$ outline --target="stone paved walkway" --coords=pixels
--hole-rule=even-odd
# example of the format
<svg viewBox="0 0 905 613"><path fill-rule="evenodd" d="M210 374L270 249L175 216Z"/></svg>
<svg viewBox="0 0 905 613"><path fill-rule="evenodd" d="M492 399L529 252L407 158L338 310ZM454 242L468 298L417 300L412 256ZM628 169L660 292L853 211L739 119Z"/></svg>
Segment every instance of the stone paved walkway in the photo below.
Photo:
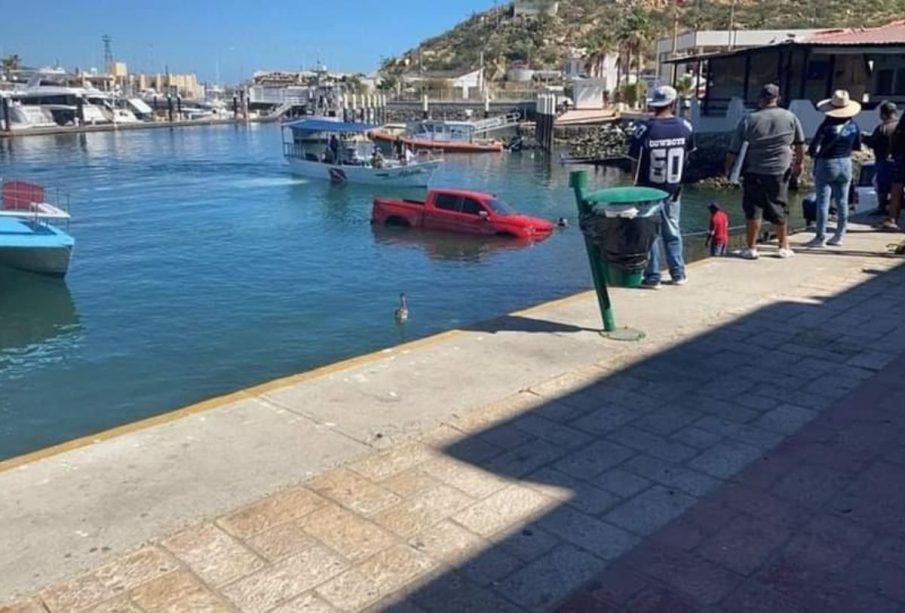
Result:
<svg viewBox="0 0 905 613"><path fill-rule="evenodd" d="M0 611L393 611L643 610L895 610L905 604L905 491L903 434L905 322L905 268L877 259L876 269L841 267L839 276L812 280L787 297L667 348L643 349L532 387L488 407L456 417L418 437L179 532L158 539L91 572L52 585Z"/></svg>
<svg viewBox="0 0 905 613"><path fill-rule="evenodd" d="M603 611L803 611L876 612L905 610L905 353L736 477L600 574L559 608L560 613Z"/></svg>

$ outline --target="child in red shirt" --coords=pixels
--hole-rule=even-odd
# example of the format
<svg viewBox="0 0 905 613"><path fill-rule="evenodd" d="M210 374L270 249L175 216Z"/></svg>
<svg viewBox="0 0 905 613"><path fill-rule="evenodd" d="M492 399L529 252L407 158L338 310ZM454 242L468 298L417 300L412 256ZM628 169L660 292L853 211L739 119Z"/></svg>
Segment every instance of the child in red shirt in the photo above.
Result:
<svg viewBox="0 0 905 613"><path fill-rule="evenodd" d="M711 213L709 231L706 244L709 244L711 256L725 256L727 251L729 235L729 219L727 214L715 203L711 203L708 207Z"/></svg>

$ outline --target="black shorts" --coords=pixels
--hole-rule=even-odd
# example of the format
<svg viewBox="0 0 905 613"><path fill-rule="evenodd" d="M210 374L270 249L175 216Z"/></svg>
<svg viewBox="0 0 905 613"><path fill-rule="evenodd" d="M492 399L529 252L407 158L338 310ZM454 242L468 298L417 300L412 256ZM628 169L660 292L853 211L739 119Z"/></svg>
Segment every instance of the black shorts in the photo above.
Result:
<svg viewBox="0 0 905 613"><path fill-rule="evenodd" d="M743 199L742 206L747 220L757 219L761 216L770 223L781 224L785 222L788 203L788 192L790 173L788 172L781 175L767 175L748 173L744 174L743 189Z"/></svg>

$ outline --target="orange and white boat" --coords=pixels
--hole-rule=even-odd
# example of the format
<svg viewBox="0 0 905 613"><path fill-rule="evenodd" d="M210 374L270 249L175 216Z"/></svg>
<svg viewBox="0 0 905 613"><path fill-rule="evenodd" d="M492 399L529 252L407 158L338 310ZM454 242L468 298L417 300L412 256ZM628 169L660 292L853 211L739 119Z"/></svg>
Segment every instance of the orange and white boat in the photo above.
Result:
<svg viewBox="0 0 905 613"><path fill-rule="evenodd" d="M409 125L403 135L394 130L382 129L371 132L369 136L373 141L392 142L398 142L415 149L440 150L451 153L472 153L501 152L504 147L503 142L497 139L475 138L479 127L475 122L464 121L425 120Z"/></svg>

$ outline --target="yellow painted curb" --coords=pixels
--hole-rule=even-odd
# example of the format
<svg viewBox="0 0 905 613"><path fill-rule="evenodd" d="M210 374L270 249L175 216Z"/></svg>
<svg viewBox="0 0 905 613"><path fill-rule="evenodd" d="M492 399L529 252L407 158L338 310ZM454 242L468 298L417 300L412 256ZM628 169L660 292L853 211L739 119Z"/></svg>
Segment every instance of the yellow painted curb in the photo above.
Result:
<svg viewBox="0 0 905 613"><path fill-rule="evenodd" d="M376 362L388 356L433 346L463 334L463 330L454 329L370 353L350 358L300 373L276 379L223 395L214 397L191 405L132 422L0 461L0 472L7 471L54 456L141 430L171 422L187 416L201 413L293 385L313 380L356 367ZM575 303L594 295L594 291L586 291L512 313L512 315L528 315Z"/></svg>

